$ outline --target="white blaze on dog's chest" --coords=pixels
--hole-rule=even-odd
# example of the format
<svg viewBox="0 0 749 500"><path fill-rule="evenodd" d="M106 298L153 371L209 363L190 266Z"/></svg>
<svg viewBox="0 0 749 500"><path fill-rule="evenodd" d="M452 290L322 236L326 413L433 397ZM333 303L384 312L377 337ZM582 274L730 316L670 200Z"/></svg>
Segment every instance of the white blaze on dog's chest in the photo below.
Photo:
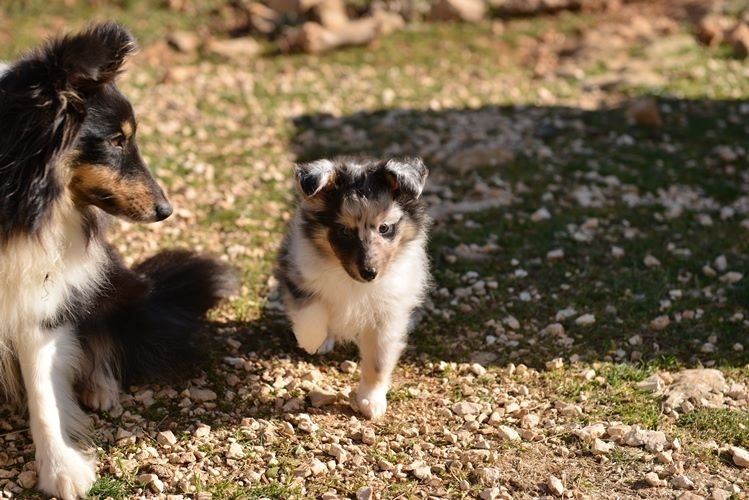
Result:
<svg viewBox="0 0 749 500"><path fill-rule="evenodd" d="M98 289L104 276L104 266L107 261L106 249L94 238L89 240L84 231L81 217L73 206L65 202L61 202L39 235L19 235L4 244L0 251L0 314L3 320L0 324L0 339L14 341L26 334L28 329L37 327L43 321L53 319L80 300L85 299Z"/></svg>

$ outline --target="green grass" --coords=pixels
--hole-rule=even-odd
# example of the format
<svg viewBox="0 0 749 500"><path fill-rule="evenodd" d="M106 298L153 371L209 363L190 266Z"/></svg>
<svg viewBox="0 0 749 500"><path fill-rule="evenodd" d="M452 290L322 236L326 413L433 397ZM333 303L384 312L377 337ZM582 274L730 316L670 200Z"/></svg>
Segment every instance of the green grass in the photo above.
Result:
<svg viewBox="0 0 749 500"><path fill-rule="evenodd" d="M749 446L749 414L741 410L700 408L680 417L677 422L679 426L694 433L704 440L713 438L719 445L732 444L740 446Z"/></svg>
<svg viewBox="0 0 749 500"><path fill-rule="evenodd" d="M99 499L112 498L116 500L124 499L129 497L129 485L125 482L119 479L109 476L100 476L88 494L88 497L92 499Z"/></svg>

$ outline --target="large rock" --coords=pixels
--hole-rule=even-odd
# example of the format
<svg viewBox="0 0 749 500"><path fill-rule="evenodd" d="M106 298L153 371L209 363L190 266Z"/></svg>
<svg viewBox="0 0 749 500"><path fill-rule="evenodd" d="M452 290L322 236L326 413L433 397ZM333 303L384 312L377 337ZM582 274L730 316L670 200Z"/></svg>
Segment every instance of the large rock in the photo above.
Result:
<svg viewBox="0 0 749 500"><path fill-rule="evenodd" d="M749 25L743 22L741 22L732 30L727 34L727 41L731 44L735 56L744 59L749 57Z"/></svg>
<svg viewBox="0 0 749 500"><path fill-rule="evenodd" d="M365 45L374 40L379 33L379 23L374 17L369 17L351 21L335 30L331 30L315 22L307 22L302 25L295 40L292 44L296 48L308 53L321 53L347 46Z"/></svg>
<svg viewBox="0 0 749 500"><path fill-rule="evenodd" d="M314 6L313 10L319 20L321 25L330 30L337 30L343 27L349 23L349 19L346 13L346 8L343 0L322 0Z"/></svg>
<svg viewBox="0 0 749 500"><path fill-rule="evenodd" d="M284 17L283 13L274 10L259 2L252 2L247 8L250 19L250 24L254 30L265 35L269 35L279 28L284 23Z"/></svg>
<svg viewBox="0 0 749 500"><path fill-rule="evenodd" d="M514 152L507 149L506 147L498 145L485 144L483 145L477 145L470 148L461 150L453 154L447 161L447 166L451 169L461 174L470 173L476 168L508 164L514 160L515 156Z"/></svg>
<svg viewBox="0 0 749 500"><path fill-rule="evenodd" d="M673 383L665 389L666 399L664 405L668 411L682 407L682 403L688 402L697 407L721 407L724 403L724 394L729 388L722 373L715 369L689 369L673 374Z"/></svg>
<svg viewBox="0 0 749 500"><path fill-rule="evenodd" d="M180 52L187 53L193 53L198 49L201 43L201 39L194 32L184 31L175 31L168 35L167 40L168 44L174 49Z"/></svg>
<svg viewBox="0 0 749 500"><path fill-rule="evenodd" d="M260 44L252 38L243 37L234 39L222 40L213 40L208 43L207 49L210 53L232 60L240 61L251 58L259 54L261 50Z"/></svg>
<svg viewBox="0 0 749 500"><path fill-rule="evenodd" d="M428 19L432 21L452 21L477 22L483 19L485 14L486 9L483 0L438 0L432 7L428 15Z"/></svg>

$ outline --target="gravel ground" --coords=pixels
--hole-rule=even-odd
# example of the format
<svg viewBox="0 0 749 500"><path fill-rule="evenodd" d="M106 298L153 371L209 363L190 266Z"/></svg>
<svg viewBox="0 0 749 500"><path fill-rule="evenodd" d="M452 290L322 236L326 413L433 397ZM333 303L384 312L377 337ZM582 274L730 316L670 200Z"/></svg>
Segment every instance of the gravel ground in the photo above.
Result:
<svg viewBox="0 0 749 500"><path fill-rule="evenodd" d="M368 48L346 50L321 57L297 55L230 59L172 52L164 43L166 29L185 20L167 18L159 32L149 21L114 12L148 42L123 76L122 87L137 109L141 149L177 209L169 220L149 227L113 222L111 237L132 263L164 247L189 247L219 256L238 269L244 284L238 295L214 313L206 340L207 361L192 378L170 386L133 387L122 393L120 408L93 416L100 476L91 497L246 498L742 498L749 487L749 427L746 344L749 248L749 150L749 66L722 47L701 47L678 1L651 6L634 2L611 12L491 22L472 26L414 25ZM298 349L280 310L270 270L293 200L290 178L292 161L348 152L423 155L432 172L425 195L435 222L430 248L436 283L394 380L387 417L374 423L364 420L349 407L348 397L357 379L357 350L345 346L326 356L309 357ZM4 497L34 498L35 465L25 417L17 408L1 408L0 488ZM56 28L81 26L87 10L31 19L0 8L0 23L17 43Z"/></svg>

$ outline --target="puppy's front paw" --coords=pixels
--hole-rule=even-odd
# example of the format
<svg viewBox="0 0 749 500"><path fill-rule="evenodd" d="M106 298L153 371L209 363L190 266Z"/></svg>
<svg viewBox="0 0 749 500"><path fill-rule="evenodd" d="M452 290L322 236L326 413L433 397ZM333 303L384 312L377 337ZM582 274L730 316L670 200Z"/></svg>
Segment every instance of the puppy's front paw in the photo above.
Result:
<svg viewBox="0 0 749 500"><path fill-rule="evenodd" d="M387 409L387 401L386 397L387 391L387 387L364 388L360 385L353 396L352 401L357 409L368 419L376 419L384 415Z"/></svg>
<svg viewBox="0 0 749 500"><path fill-rule="evenodd" d="M37 452L38 482L38 488L49 495L66 500L73 500L84 498L96 479L94 464L92 460L73 448L66 447L47 453Z"/></svg>
<svg viewBox="0 0 749 500"><path fill-rule="evenodd" d="M119 404L119 385L116 379L109 375L100 374L97 371L80 391L79 397L83 405L95 411L107 411Z"/></svg>
<svg viewBox="0 0 749 500"><path fill-rule="evenodd" d="M299 346L303 349L309 354L313 354L317 353L321 345L324 341L324 337L320 336L314 336L309 334L307 335L298 335L296 336Z"/></svg>
<svg viewBox="0 0 749 500"><path fill-rule="evenodd" d="M326 354L332 351L335 346L335 340L332 336L328 336L322 344L317 350L317 354Z"/></svg>

